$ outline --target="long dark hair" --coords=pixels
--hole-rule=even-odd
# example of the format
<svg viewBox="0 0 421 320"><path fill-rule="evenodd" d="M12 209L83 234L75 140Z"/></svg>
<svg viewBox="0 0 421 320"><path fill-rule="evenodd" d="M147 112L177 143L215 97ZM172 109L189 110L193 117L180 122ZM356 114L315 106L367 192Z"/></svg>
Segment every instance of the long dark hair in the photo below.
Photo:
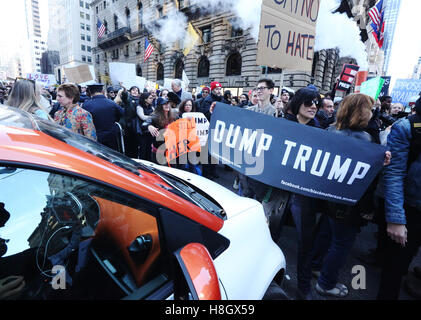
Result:
<svg viewBox="0 0 421 320"><path fill-rule="evenodd" d="M171 107L169 111L168 110L168 115L166 118L165 113L165 112L161 103L159 106L158 104L153 113L153 114L157 119L160 129L164 128L169 124L176 120L175 116L174 115L171 111Z"/></svg>
<svg viewBox="0 0 421 320"><path fill-rule="evenodd" d="M151 107L147 105L146 101L150 96L151 94L147 92L148 93L142 93L140 96L139 101L139 105L143 107L143 108L147 108Z"/></svg>

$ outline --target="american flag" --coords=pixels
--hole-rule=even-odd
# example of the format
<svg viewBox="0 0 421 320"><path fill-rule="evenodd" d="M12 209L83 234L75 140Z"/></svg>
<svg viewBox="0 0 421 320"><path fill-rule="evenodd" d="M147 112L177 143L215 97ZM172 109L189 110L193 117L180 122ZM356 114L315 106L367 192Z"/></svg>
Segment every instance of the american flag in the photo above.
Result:
<svg viewBox="0 0 421 320"><path fill-rule="evenodd" d="M97 24L97 28L98 38L102 38L102 37L104 34L106 30L105 26L98 18Z"/></svg>
<svg viewBox="0 0 421 320"><path fill-rule="evenodd" d="M145 40L145 49L144 62L146 62L149 57L150 57L154 50L154 47L149 42L146 37Z"/></svg>
<svg viewBox="0 0 421 320"><path fill-rule="evenodd" d="M384 38L383 40L384 34L384 17L383 0L379 0L376 4L368 13L372 21L371 25L373 29L373 35L380 49L381 47L382 49Z"/></svg>
<svg viewBox="0 0 421 320"><path fill-rule="evenodd" d="M383 20L383 0L379 0L373 8L372 7L368 13L368 14L372 21L372 22L378 26L380 26Z"/></svg>

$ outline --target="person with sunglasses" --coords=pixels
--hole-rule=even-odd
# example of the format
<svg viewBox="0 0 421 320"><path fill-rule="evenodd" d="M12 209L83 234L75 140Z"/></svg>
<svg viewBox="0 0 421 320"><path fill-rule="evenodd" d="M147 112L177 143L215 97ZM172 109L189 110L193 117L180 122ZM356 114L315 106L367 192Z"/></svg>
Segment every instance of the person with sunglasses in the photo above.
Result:
<svg viewBox="0 0 421 320"><path fill-rule="evenodd" d="M297 229L298 239L297 266L297 276L298 298L308 300L313 299L311 284L312 275L311 271L312 253L314 237L313 236L316 226L316 213L325 211L323 210L324 202L321 200L304 196L299 194L291 193L288 205L290 211ZM290 113L286 113L286 119L305 125L311 126L317 128L321 128L319 122L315 118L317 111L317 106L319 95L317 91L306 88L299 89L289 103L289 107Z"/></svg>

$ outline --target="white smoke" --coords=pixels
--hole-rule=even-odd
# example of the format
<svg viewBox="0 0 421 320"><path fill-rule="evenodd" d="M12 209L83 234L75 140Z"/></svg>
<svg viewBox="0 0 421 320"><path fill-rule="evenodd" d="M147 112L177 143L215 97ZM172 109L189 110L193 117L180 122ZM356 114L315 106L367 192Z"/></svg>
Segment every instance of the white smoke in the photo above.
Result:
<svg viewBox="0 0 421 320"><path fill-rule="evenodd" d="M157 19L155 11L153 9L149 9L145 10L144 14L144 18L146 22L147 29L151 32L153 37L158 40L163 44L169 46L180 40L187 38L187 27L188 19L186 15L180 11L179 11L172 7L165 17L161 19Z"/></svg>
<svg viewBox="0 0 421 320"><path fill-rule="evenodd" d="M244 30L250 29L250 34L257 42L259 34L262 0L194 0L193 2L199 7L201 11L207 13L214 14L222 10L225 12L231 12L235 15L235 19L232 20L233 26L242 28Z"/></svg>
<svg viewBox="0 0 421 320"><path fill-rule="evenodd" d="M341 56L345 57L349 56L356 59L361 71L368 69L367 56L366 48L360 37L360 30L355 21L351 19L345 14L337 13L333 14L332 11L339 7L340 1L338 0L322 0L320 6L316 29L315 51L318 51L324 49L338 48Z"/></svg>
<svg viewBox="0 0 421 320"><path fill-rule="evenodd" d="M250 29L250 33L257 43L259 30L262 0L191 0L190 5L194 4L203 15L215 15L221 12L232 12L236 18L230 20L234 27L239 27L245 30ZM152 8L144 10L144 19L147 29L151 32L152 36L165 45L171 46L178 41L188 41L189 37L187 31L188 19L185 14L173 7L169 9L165 17L157 19L155 10Z"/></svg>

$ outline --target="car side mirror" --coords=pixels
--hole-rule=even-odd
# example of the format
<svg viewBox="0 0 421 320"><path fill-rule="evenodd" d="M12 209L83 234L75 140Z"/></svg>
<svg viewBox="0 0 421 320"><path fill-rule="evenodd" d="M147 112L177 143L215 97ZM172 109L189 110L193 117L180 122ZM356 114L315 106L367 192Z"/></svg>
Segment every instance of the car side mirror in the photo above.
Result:
<svg viewBox="0 0 421 320"><path fill-rule="evenodd" d="M179 286L175 289L175 298L186 297L186 289L190 292L193 299L196 300L221 300L221 295L217 273L212 259L206 247L198 243L190 243L174 253L175 256L181 271L181 276L189 288L183 288Z"/></svg>

